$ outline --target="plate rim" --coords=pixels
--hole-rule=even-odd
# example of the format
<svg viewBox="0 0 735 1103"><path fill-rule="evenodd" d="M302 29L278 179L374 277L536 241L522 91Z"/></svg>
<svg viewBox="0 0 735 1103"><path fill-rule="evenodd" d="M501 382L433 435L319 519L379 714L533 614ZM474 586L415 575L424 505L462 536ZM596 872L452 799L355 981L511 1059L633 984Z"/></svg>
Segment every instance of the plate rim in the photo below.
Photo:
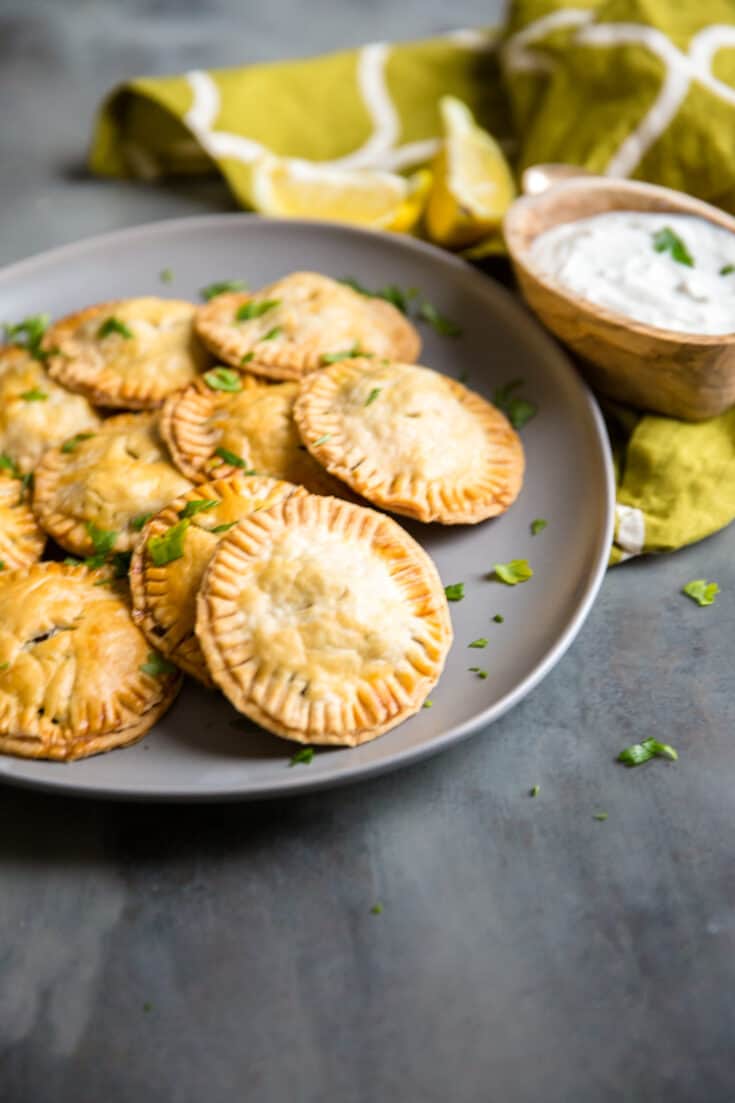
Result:
<svg viewBox="0 0 735 1103"><path fill-rule="evenodd" d="M463 259L429 243L404 235L363 228L331 220L267 218L249 212L221 212L151 221L88 236L34 254L0 268L0 286L33 273L34 267L64 260L79 253L139 237L156 237L165 233L236 222L246 226L255 224L295 230L320 230L358 239L380 240L411 252L423 254L492 289L493 293L553 345L589 415L598 447L605 501L605 523L598 532L592 557L594 565L576 601L575 609L563 632L522 681L502 698L468 720L439 734L427 743L401 750L381 761L359 764L324 777L304 776L305 772L256 787L219 788L193 791L189 788L165 791L101 786L82 786L65 776L39 779L6 773L0 758L0 783L67 797L133 803L195 804L274 799L311 793L363 781L421 761L459 743L500 718L531 692L564 656L586 621L606 574L615 521L615 483L613 459L605 424L596 398L576 370L566 349L550 335L516 295L494 278L483 274Z"/></svg>

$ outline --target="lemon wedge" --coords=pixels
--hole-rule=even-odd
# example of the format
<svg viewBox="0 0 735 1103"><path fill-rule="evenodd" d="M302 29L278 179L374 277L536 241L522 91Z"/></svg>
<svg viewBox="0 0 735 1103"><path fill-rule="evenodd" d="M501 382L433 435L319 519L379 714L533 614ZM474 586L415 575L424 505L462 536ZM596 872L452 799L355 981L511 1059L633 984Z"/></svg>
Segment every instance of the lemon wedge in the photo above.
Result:
<svg viewBox="0 0 735 1103"><path fill-rule="evenodd" d="M440 110L444 131L444 143L434 162L434 182L426 210L426 224L429 235L436 243L452 248L466 247L474 244L498 229L505 213L516 192L511 170L500 148L491 135L477 125L472 114L465 104L453 97L445 96L440 101Z"/></svg>
<svg viewBox="0 0 735 1103"><path fill-rule="evenodd" d="M253 169L251 180L251 199L256 211L273 216L328 219L388 230L411 231L422 215L431 183L431 174L425 170L408 179L394 173L365 170L344 170L309 162L269 155L257 162Z"/></svg>

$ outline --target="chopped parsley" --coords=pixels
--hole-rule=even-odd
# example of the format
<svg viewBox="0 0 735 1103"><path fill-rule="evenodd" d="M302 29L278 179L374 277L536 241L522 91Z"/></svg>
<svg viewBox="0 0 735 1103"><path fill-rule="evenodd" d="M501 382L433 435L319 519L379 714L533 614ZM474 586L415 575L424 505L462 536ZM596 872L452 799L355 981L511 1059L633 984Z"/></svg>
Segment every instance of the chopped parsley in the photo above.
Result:
<svg viewBox="0 0 735 1103"><path fill-rule="evenodd" d="M504 622L504 617L501 613L496 613L492 618L494 622L499 624Z"/></svg>
<svg viewBox="0 0 735 1103"><path fill-rule="evenodd" d="M720 591L717 583L699 579L688 583L682 588L682 593L689 597L700 606L708 606L713 604L716 596Z"/></svg>
<svg viewBox="0 0 735 1103"><path fill-rule="evenodd" d="M346 359L359 357L363 355L357 342L350 348L337 351L330 353L324 353L321 357L321 363L325 365L329 365L340 361Z"/></svg>
<svg viewBox="0 0 735 1103"><path fill-rule="evenodd" d="M250 299L239 307L236 312L235 317L235 321L245 321L255 319L260 317L272 309L280 305L280 300L260 300Z"/></svg>
<svg viewBox="0 0 735 1103"><path fill-rule="evenodd" d="M224 293L233 292L238 292L247 290L247 285L242 279L230 279L228 280L216 281L204 287L200 291L201 297L207 302L216 297Z"/></svg>
<svg viewBox="0 0 735 1103"><path fill-rule="evenodd" d="M421 305L418 312L418 317L422 320L430 324L438 335L450 337L459 337L462 333L462 329L460 325L443 315L429 301L424 301Z"/></svg>
<svg viewBox="0 0 735 1103"><path fill-rule="evenodd" d="M668 252L674 261L689 267L694 267L694 261L682 239L669 227L664 227L652 235L653 245L654 250L658 253Z"/></svg>
<svg viewBox="0 0 735 1103"><path fill-rule="evenodd" d="M450 584L444 587L446 597L448 601L455 602L462 600L464 597L464 582L457 582L459 583Z"/></svg>
<svg viewBox="0 0 735 1103"><path fill-rule="evenodd" d="M433 707L433 703L431 699L427 698L423 703L422 708L429 709Z"/></svg>
<svg viewBox="0 0 735 1103"><path fill-rule="evenodd" d="M289 766L294 766L300 764L310 764L314 757L314 748L306 745L293 755L289 762Z"/></svg>
<svg viewBox="0 0 735 1103"><path fill-rule="evenodd" d="M538 518L532 521L530 527L531 535L535 536L541 532L547 527L548 523L546 520Z"/></svg>
<svg viewBox="0 0 735 1103"><path fill-rule="evenodd" d="M537 783L536 785L532 786L529 792L529 796L533 798L539 795L540 791L540 787Z"/></svg>
<svg viewBox="0 0 735 1103"><path fill-rule="evenodd" d="M218 525L214 527L209 531L214 534L218 534L223 533L228 531L236 525L239 521L232 521L234 522L225 523Z"/></svg>
<svg viewBox="0 0 735 1103"><path fill-rule="evenodd" d="M5 471L14 478L18 479L22 478L20 470L14 460L6 453L2 453L0 456L0 471Z"/></svg>
<svg viewBox="0 0 735 1103"><path fill-rule="evenodd" d="M4 661L6 662L0 663L0 671L6 671L10 666L10 662L8 661Z"/></svg>
<svg viewBox="0 0 735 1103"><path fill-rule="evenodd" d="M116 334L126 339L132 339L134 336L133 332L127 324L114 316L110 316L102 323L97 332L97 338L102 339L112 334Z"/></svg>
<svg viewBox="0 0 735 1103"><path fill-rule="evenodd" d="M44 313L30 316L15 324L4 324L5 339L12 343L26 348L32 357L43 361L48 354L41 349L42 339L50 323L50 316Z"/></svg>
<svg viewBox="0 0 735 1103"><path fill-rule="evenodd" d="M468 647L481 649L486 647L489 641L485 638L479 638L468 644Z"/></svg>
<svg viewBox="0 0 735 1103"><path fill-rule="evenodd" d="M213 390L231 393L236 393L242 391L242 379L238 372L232 369L222 366L218 366L204 373L203 378L208 387Z"/></svg>
<svg viewBox="0 0 735 1103"><path fill-rule="evenodd" d="M85 526L87 534L93 546L95 554L95 558L100 556L104 558L112 552L119 533L116 531L102 529L96 526L93 522L89 521Z"/></svg>
<svg viewBox="0 0 735 1103"><path fill-rule="evenodd" d="M492 399L493 404L505 414L513 427L519 430L538 413L537 406L531 401L518 396L514 392L524 385L524 380L516 379L495 389Z"/></svg>
<svg viewBox="0 0 735 1103"><path fill-rule="evenodd" d="M159 276L160 282L167 284L173 282L174 276L172 269L167 267L160 271Z"/></svg>
<svg viewBox="0 0 735 1103"><path fill-rule="evenodd" d="M605 822L608 818L608 813L603 811L594 813L593 817L596 821L601 822Z"/></svg>
<svg viewBox="0 0 735 1103"><path fill-rule="evenodd" d="M735 264L727 264L720 268L719 273L720 276L726 276L734 272L735 272Z"/></svg>
<svg viewBox="0 0 735 1103"><path fill-rule="evenodd" d="M246 461L235 453L223 447L218 447L215 451L216 455L230 465L243 470L244 474L251 475L255 475L255 469L248 468Z"/></svg>
<svg viewBox="0 0 735 1103"><path fill-rule="evenodd" d="M326 433L313 442L313 447L318 447L322 445L331 439L332 433Z"/></svg>
<svg viewBox="0 0 735 1103"><path fill-rule="evenodd" d="M374 387L370 392L365 402L365 407L370 406L378 397L381 392L381 387Z"/></svg>
<svg viewBox="0 0 735 1103"><path fill-rule="evenodd" d="M187 502L183 509L179 511L178 515L180 519L185 519L190 518L201 512L210 510L219 505L219 499L194 499Z"/></svg>
<svg viewBox="0 0 735 1103"><path fill-rule="evenodd" d="M390 303L403 313L408 315L410 300L415 298L418 294L418 289L412 288L404 290L395 284L389 284L377 290L370 290L353 277L343 277L338 282L347 285L360 294L366 297L382 299Z"/></svg>
<svg viewBox="0 0 735 1103"><path fill-rule="evenodd" d="M143 1003L143 1010L145 1013L149 1013L152 1009L152 1003L148 1001L147 1001Z"/></svg>
<svg viewBox="0 0 735 1103"><path fill-rule="evenodd" d="M253 360L255 355L254 351L250 351L243 355L240 361L240 365L243 366L249 363Z"/></svg>
<svg viewBox="0 0 735 1103"><path fill-rule="evenodd" d="M494 565L493 574L497 579L507 585L515 586L528 580L533 576L533 571L526 559L516 559L504 564L500 563Z"/></svg>
<svg viewBox="0 0 735 1103"><path fill-rule="evenodd" d="M678 760L678 753L672 746L660 742L652 738L647 738L639 743L631 745L620 752L617 760L629 767L634 767L644 763L655 757L665 757L673 761Z"/></svg>
<svg viewBox="0 0 735 1103"><path fill-rule="evenodd" d="M80 432L63 443L61 447L61 452L65 454L71 453L75 450L79 443L92 438L95 434L91 433Z"/></svg>
<svg viewBox="0 0 735 1103"><path fill-rule="evenodd" d="M154 677L158 677L177 673L177 667L172 663L167 660L157 652L151 651L148 655L147 661L141 665L139 669L144 673Z"/></svg>
<svg viewBox="0 0 735 1103"><path fill-rule="evenodd" d="M48 399L48 394L37 387L35 387L25 392L21 393L20 397L26 402L44 401Z"/></svg>
<svg viewBox="0 0 735 1103"><path fill-rule="evenodd" d="M144 513L130 520L129 526L133 531L140 532L142 530L153 515L152 512Z"/></svg>
<svg viewBox="0 0 735 1103"><path fill-rule="evenodd" d="M267 332L261 339L263 341L267 341L272 340L282 335L284 331L282 326L276 325Z"/></svg>
<svg viewBox="0 0 735 1103"><path fill-rule="evenodd" d="M486 679L488 676L488 672L481 668L474 666L469 668L468 667L468 671L474 673L481 679Z"/></svg>
<svg viewBox="0 0 735 1103"><path fill-rule="evenodd" d="M383 910L383 905L380 903L375 903L370 910L372 915L377 915L382 914Z"/></svg>
<svg viewBox="0 0 735 1103"><path fill-rule="evenodd" d="M154 566L164 566L171 562L183 557L185 534L190 522L188 518L179 521L161 535L150 537L147 542L147 549Z"/></svg>
<svg viewBox="0 0 735 1103"><path fill-rule="evenodd" d="M5 569L5 562L1 560L0 561L0 571L6 570Z"/></svg>

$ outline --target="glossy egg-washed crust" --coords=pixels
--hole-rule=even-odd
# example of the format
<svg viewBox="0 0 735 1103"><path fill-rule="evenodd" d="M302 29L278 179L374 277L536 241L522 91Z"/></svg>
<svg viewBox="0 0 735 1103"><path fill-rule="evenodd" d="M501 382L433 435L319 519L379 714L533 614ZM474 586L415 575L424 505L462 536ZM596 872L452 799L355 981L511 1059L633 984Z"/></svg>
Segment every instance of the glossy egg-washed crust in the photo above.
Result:
<svg viewBox="0 0 735 1103"><path fill-rule="evenodd" d="M355 348L372 355L412 362L420 353L420 338L415 328L398 309L384 300L361 295L348 286L314 272L296 272L254 293L228 293L217 296L198 310L195 321L196 332L214 354L233 366L275 380L294 380L323 366L325 356L349 352ZM236 317L237 311L250 301L257 303L271 301L278 303L256 318L240 321ZM276 336L265 339L276 329Z"/></svg>
<svg viewBox="0 0 735 1103"><path fill-rule="evenodd" d="M133 617L153 646L187 673L206 685L212 685L201 649L194 632L197 592L209 561L224 533L212 533L213 528L240 520L254 510L266 508L283 498L306 492L288 483L261 477L236 475L200 485L173 501L146 525L132 558L129 577L133 602ZM152 562L148 548L149 540L164 535L181 520L180 515L190 501L217 501L217 505L192 516L184 538L182 557L159 567Z"/></svg>
<svg viewBox="0 0 735 1103"><path fill-rule="evenodd" d="M182 682L178 673L153 676L140 670L150 656L150 644L133 622L124 588L106 583L103 573L47 561L25 569L0 574L0 752L25 757L70 761L138 741L170 706Z"/></svg>
<svg viewBox="0 0 735 1103"><path fill-rule="evenodd" d="M237 709L278 736L304 743L354 746L373 739L415 713L439 678L453 636L445 594L434 564L420 546L393 520L375 511L332 498L305 495L295 496L247 517L224 538L211 560L198 596L196 629L212 677Z"/></svg>
<svg viewBox="0 0 735 1103"><path fill-rule="evenodd" d="M157 416L151 412L119 415L105 420L92 437L78 442L71 452L55 449L47 452L36 471L33 501L33 509L43 529L73 555L90 556L97 550L89 532L89 526L117 534L112 551L127 551L133 547L140 533L135 521L147 514L157 513L166 504L191 487L191 483L172 464L158 430Z"/></svg>
<svg viewBox="0 0 735 1103"><path fill-rule="evenodd" d="M524 455L520 439L499 409L455 380L422 366L357 358L338 362L304 379L293 411L302 439L319 463L376 506L423 521L447 524L474 523L504 512L519 494L524 472Z"/></svg>
<svg viewBox="0 0 735 1103"><path fill-rule="evenodd" d="M22 484L19 480L0 474L0 573L9 570L26 567L40 559L45 543L45 536L38 525L29 504Z"/></svg>
<svg viewBox="0 0 735 1103"><path fill-rule="evenodd" d="M193 323L196 305L185 301L148 297L113 301L95 305L65 317L50 327L44 338L44 346L49 352L49 374L70 390L84 395L98 406L130 409L154 409L161 405L168 395L188 385L212 360L194 332ZM133 338L114 332L100 338L99 329L108 318L115 318L132 329Z"/></svg>
<svg viewBox="0 0 735 1103"><path fill-rule="evenodd" d="M243 375L241 392L235 393L213 391L202 380L167 400L161 415L160 428L176 466L194 482L236 474L238 469L217 455L216 448L222 447L240 457L255 473L305 486L309 492L338 495L347 491L343 484L330 476L310 454L302 442L293 419L293 408L299 389L296 382L266 383Z"/></svg>

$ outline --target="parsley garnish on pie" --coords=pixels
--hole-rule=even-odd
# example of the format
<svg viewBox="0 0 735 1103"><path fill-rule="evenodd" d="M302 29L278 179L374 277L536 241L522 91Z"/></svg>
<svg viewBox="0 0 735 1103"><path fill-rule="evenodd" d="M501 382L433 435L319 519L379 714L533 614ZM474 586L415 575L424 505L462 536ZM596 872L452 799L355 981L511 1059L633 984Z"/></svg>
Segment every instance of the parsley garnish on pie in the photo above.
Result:
<svg viewBox="0 0 735 1103"><path fill-rule="evenodd" d="M216 281L204 287L200 291L201 297L207 302L223 293L236 292L247 290L247 285L242 279L230 279L228 280Z"/></svg>
<svg viewBox="0 0 735 1103"><path fill-rule="evenodd" d="M251 299L240 306L237 310L235 316L235 321L245 321L255 319L260 317L272 309L280 305L280 300L275 299L269 300L257 300Z"/></svg>
<svg viewBox="0 0 735 1103"><path fill-rule="evenodd" d="M190 518L201 512L210 510L219 505L219 499L194 499L187 502L183 509L179 511L180 520Z"/></svg>
<svg viewBox="0 0 735 1103"><path fill-rule="evenodd" d="M167 660L157 652L151 651L148 655L147 661L140 666L141 671L153 677L159 677L177 673L178 669L174 664Z"/></svg>
<svg viewBox="0 0 735 1103"><path fill-rule="evenodd" d="M147 549L152 561L155 566L164 566L184 556L184 543L186 531L190 524L190 519L186 518L181 520L162 534L150 537L147 542Z"/></svg>
<svg viewBox="0 0 735 1103"><path fill-rule="evenodd" d="M110 316L101 324L97 332L97 337L102 339L112 334L116 334L126 339L132 339L134 336L133 332L127 324L114 316Z"/></svg>
<svg viewBox="0 0 735 1103"><path fill-rule="evenodd" d="M242 382L242 378L237 371L223 366L218 366L204 373L203 378L208 387L213 390L231 393L237 393L241 391L243 386Z"/></svg>

